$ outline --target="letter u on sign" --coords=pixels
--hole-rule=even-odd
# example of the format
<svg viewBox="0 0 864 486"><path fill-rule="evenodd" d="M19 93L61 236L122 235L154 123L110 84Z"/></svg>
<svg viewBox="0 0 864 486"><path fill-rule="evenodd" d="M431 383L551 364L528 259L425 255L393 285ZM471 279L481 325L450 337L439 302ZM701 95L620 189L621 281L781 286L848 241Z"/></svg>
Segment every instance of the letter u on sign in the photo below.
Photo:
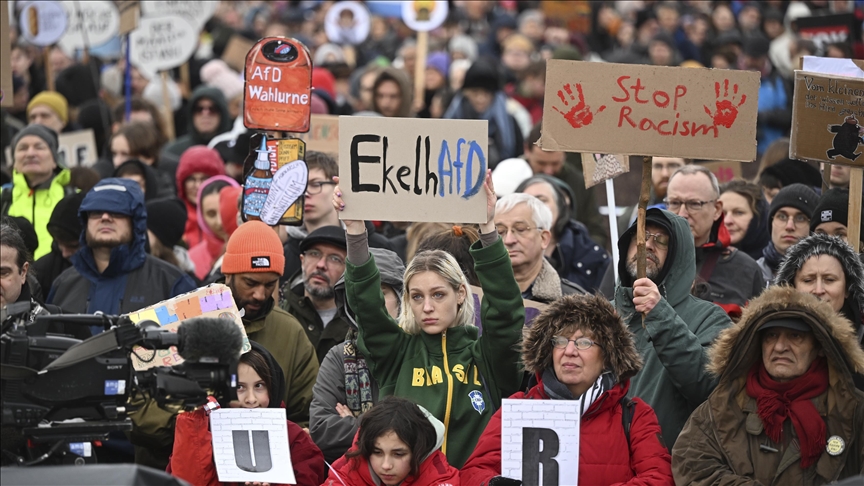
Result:
<svg viewBox="0 0 864 486"><path fill-rule="evenodd" d="M250 472L264 472L269 471L272 467L272 462L269 444L269 436L268 431L264 430L251 431L243 430L234 430L232 434L235 462L240 469ZM250 433L252 438L250 447ZM253 461L253 450L254 452L254 464Z"/></svg>

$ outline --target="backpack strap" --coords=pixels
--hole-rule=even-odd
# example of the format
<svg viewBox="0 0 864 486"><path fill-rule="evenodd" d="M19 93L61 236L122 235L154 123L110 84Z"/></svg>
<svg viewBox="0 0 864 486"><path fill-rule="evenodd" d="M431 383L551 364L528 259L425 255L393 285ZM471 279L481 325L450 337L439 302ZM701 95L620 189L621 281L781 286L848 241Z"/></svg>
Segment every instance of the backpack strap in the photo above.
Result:
<svg viewBox="0 0 864 486"><path fill-rule="evenodd" d="M625 396L621 398L620 402L622 409L622 423L629 450L630 446L630 432L632 420L634 413L635 403L628 397Z"/></svg>

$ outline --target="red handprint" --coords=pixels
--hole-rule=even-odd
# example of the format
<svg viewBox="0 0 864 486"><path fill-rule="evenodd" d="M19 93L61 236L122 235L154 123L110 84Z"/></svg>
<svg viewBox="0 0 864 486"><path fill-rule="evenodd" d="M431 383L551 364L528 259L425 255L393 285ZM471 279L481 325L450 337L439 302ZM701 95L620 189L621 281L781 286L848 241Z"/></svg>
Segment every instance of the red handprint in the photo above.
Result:
<svg viewBox="0 0 864 486"><path fill-rule="evenodd" d="M747 98L746 94L742 94L739 102L735 106L734 102L739 89L737 84L733 84L731 102L729 98L729 79L723 81L723 99L721 99L720 88L720 82L715 82L715 95L717 99L715 103L716 110L712 113L709 107L703 105L705 112L714 119L714 126L723 126L730 129L734 123L738 114L738 108L745 103Z"/></svg>
<svg viewBox="0 0 864 486"><path fill-rule="evenodd" d="M574 85L578 94L578 102L571 107L570 103L577 100L572 91L570 83L566 83L557 93L565 107L571 108L565 113L553 105L553 109L563 115L573 128L578 128L589 125L593 120L594 113L591 112L590 107L585 104L582 88L580 82ZM606 108L603 104L595 113L600 113ZM569 95L570 102L565 98L565 92Z"/></svg>

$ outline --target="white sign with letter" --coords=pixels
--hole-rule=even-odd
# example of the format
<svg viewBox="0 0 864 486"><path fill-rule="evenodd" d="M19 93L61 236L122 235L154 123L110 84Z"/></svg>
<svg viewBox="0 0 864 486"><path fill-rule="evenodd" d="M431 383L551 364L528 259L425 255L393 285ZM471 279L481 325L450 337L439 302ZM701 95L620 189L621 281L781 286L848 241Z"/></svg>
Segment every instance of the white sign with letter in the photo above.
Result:
<svg viewBox="0 0 864 486"><path fill-rule="evenodd" d="M210 423L213 452L219 482L238 482L296 484L290 453L285 408L242 409L215 409L210 415Z"/></svg>
<svg viewBox="0 0 864 486"><path fill-rule="evenodd" d="M67 1L62 2L63 7L68 11L68 26L60 42L67 52L78 49L97 47L105 43L119 32L120 16L117 7L113 2L105 0L81 1Z"/></svg>
<svg viewBox="0 0 864 486"><path fill-rule="evenodd" d="M151 78L160 71L171 69L181 65L191 57L197 46L198 39L196 30L189 20L181 16L164 16L160 17L145 17L139 20L139 27L130 34L132 64L148 72Z"/></svg>
<svg viewBox="0 0 864 486"><path fill-rule="evenodd" d="M559 400L504 399L502 403L501 446L501 456L502 476L521 480L524 486L555 485L577 485L579 464L580 414L578 401Z"/></svg>

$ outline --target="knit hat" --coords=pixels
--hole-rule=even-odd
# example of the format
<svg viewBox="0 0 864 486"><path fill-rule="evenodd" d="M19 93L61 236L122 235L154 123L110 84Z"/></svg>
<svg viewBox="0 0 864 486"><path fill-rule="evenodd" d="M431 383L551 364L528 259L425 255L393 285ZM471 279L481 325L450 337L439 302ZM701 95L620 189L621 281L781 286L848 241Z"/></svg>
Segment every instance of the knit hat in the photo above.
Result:
<svg viewBox="0 0 864 486"><path fill-rule="evenodd" d="M47 225L47 230L54 240L65 241L78 241L82 230L82 224L78 217L78 210L86 194L83 192L78 192L65 197L56 204L53 210Z"/></svg>
<svg viewBox="0 0 864 486"><path fill-rule="evenodd" d="M179 243L184 233L186 221L188 217L185 205L178 199L172 197L152 200L146 203L147 215L147 229L155 235L164 246L171 248Z"/></svg>
<svg viewBox="0 0 864 486"><path fill-rule="evenodd" d="M531 177L534 173L529 164L525 159L519 158L511 158L499 162L492 172L492 181L498 195L502 197L516 192L517 187L525 180Z"/></svg>
<svg viewBox="0 0 864 486"><path fill-rule="evenodd" d="M23 137L30 135L36 136L44 140L48 147L56 164L65 168L65 165L58 155L58 136L53 130L45 126L37 124L30 124L18 131L13 140L11 146L12 155L14 154L16 146Z"/></svg>
<svg viewBox="0 0 864 486"><path fill-rule="evenodd" d="M45 105L52 109L59 117L64 124L68 123L68 103L65 97L60 93L52 91L44 91L39 93L31 99L27 106L26 112L29 120L30 111L33 107L39 105Z"/></svg>
<svg viewBox="0 0 864 486"><path fill-rule="evenodd" d="M260 221L248 221L237 228L228 241L222 264L222 273L227 275L253 272L257 273L274 272L280 276L284 274L285 260L282 243L275 231L268 225Z"/></svg>
<svg viewBox="0 0 864 486"><path fill-rule="evenodd" d="M770 206L768 220L772 221L777 211L784 207L792 207L800 211L809 217L813 215L819 200L819 196L812 189L805 185L796 183L782 188L774 198Z"/></svg>
<svg viewBox="0 0 864 486"><path fill-rule="evenodd" d="M450 56L444 52L434 52L427 57L427 69L433 69L439 72L442 76L447 77L449 72Z"/></svg>
<svg viewBox="0 0 864 486"><path fill-rule="evenodd" d="M201 80L207 85L218 88L224 95L227 101L243 94L244 84L240 74L232 69L222 59L215 59L208 62L201 67L200 74Z"/></svg>
<svg viewBox="0 0 864 486"><path fill-rule="evenodd" d="M499 74L495 66L489 62L481 59L473 63L466 73L464 79L462 89L471 88L479 88L496 93L500 88Z"/></svg>
<svg viewBox="0 0 864 486"><path fill-rule="evenodd" d="M97 69L91 70L91 66L83 64L75 64L63 70L57 75L56 84L57 92L63 96L71 106L76 107L89 100L98 99L100 84L100 80L98 76L94 78L94 73L98 73Z"/></svg>
<svg viewBox="0 0 864 486"><path fill-rule="evenodd" d="M810 227L812 233L819 224L829 222L837 222L847 226L848 217L849 195L848 189L838 188L833 188L824 193L820 199L812 215Z"/></svg>
<svg viewBox="0 0 864 486"><path fill-rule="evenodd" d="M299 247L300 252L303 253L314 245L320 243L326 243L343 249L347 249L345 232L340 226L323 226L310 233L300 242Z"/></svg>
<svg viewBox="0 0 864 486"><path fill-rule="evenodd" d="M782 161L763 169L762 174L773 176L776 180L780 181L783 187L796 183L800 183L812 187L820 187L822 182L822 176L819 170L807 163L787 158Z"/></svg>

